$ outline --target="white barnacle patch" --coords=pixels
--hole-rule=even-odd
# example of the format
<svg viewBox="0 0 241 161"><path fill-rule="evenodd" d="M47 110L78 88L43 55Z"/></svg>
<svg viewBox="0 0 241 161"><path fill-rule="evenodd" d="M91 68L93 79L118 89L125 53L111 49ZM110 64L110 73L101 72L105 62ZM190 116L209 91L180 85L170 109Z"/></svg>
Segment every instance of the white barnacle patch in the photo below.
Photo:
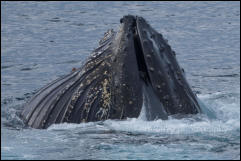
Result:
<svg viewBox="0 0 241 161"><path fill-rule="evenodd" d="M98 93L98 91L94 94L95 93L88 94L86 101L84 105L84 112L83 110L84 115L84 119L86 119L87 120L89 113L90 110L97 97Z"/></svg>
<svg viewBox="0 0 241 161"><path fill-rule="evenodd" d="M111 95L109 91L108 90L108 83L109 83L108 79L104 79L102 83L101 81L101 88L96 88L96 87L91 90L95 91L95 94L90 94L88 95L88 99L85 105L86 114L87 112L88 114L88 109L89 111L90 107L96 99L99 92L103 93L101 95L102 104L101 107L98 112L97 112L95 116L100 120L106 119L107 117L110 105L110 101ZM98 89L100 90L97 90Z"/></svg>
<svg viewBox="0 0 241 161"><path fill-rule="evenodd" d="M89 78L86 82L88 86L91 82L91 81Z"/></svg>
<svg viewBox="0 0 241 161"><path fill-rule="evenodd" d="M104 79L103 84L103 89L102 87L103 91L102 94L103 104L103 108L108 108L110 104L110 100L111 96L110 92L107 90L107 86L109 82L107 79Z"/></svg>
<svg viewBox="0 0 241 161"><path fill-rule="evenodd" d="M107 108L102 108L102 106L96 114L96 117L101 120L106 119L107 119L107 117L109 109Z"/></svg>
<svg viewBox="0 0 241 161"><path fill-rule="evenodd" d="M81 93L80 89L81 87L80 85L74 94L71 99L71 101L67 108L68 110L69 108L69 111L73 110L74 106L74 105L76 102Z"/></svg>
<svg viewBox="0 0 241 161"><path fill-rule="evenodd" d="M78 96L74 95L73 96L71 100L71 103L75 101L77 97Z"/></svg>
<svg viewBox="0 0 241 161"><path fill-rule="evenodd" d="M70 104L69 107L69 109L73 110L72 109L74 108L73 105Z"/></svg>
<svg viewBox="0 0 241 161"><path fill-rule="evenodd" d="M133 103L133 101L130 100L129 103L131 106Z"/></svg>
<svg viewBox="0 0 241 161"><path fill-rule="evenodd" d="M101 66L105 66L105 62L103 62L102 61Z"/></svg>
<svg viewBox="0 0 241 161"><path fill-rule="evenodd" d="M107 75L107 71L106 71L102 74Z"/></svg>
<svg viewBox="0 0 241 161"><path fill-rule="evenodd" d="M83 87L83 83L81 83L79 87L81 87L79 88Z"/></svg>

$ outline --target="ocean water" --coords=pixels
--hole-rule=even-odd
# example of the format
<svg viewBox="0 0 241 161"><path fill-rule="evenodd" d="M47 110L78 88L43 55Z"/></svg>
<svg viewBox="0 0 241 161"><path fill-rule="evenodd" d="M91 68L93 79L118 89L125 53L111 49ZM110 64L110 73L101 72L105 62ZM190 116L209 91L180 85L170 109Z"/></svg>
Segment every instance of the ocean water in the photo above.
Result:
<svg viewBox="0 0 241 161"><path fill-rule="evenodd" d="M240 2L43 2L1 2L1 145L1 159L240 159ZM184 119L177 119L171 118L167 120L145 121L142 116L121 121L109 120L101 122L78 124L64 124L54 125L45 130L26 128L18 116L22 109L24 104L33 94L38 89L55 79L70 72L72 68L81 66L93 49L97 47L99 40L108 29L118 30L119 20L125 14L132 14L142 16L159 32L163 34L177 55L178 62L185 70L187 79L193 90L207 107L215 112L217 119L210 119L203 115L192 116Z"/></svg>

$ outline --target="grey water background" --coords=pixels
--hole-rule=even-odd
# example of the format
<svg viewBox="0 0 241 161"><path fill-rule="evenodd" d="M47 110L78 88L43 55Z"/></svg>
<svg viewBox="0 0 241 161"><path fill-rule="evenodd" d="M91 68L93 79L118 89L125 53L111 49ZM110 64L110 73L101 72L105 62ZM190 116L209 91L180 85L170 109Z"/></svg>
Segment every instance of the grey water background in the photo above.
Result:
<svg viewBox="0 0 241 161"><path fill-rule="evenodd" d="M43 2L1 2L1 159L240 159L240 2ZM119 20L125 14L131 14L143 16L158 32L162 33L176 53L179 64L185 69L187 78L192 88L204 104L215 112L217 119L209 119L204 115L199 115L179 120L172 118L166 121L159 120L147 122L142 117L129 119L123 121L109 120L103 122L79 124L66 124L54 125L46 130L41 130L25 128L18 116L22 109L25 102L40 88L53 80L70 72L73 67L80 67L83 62L98 45L98 41L108 29L118 30Z"/></svg>

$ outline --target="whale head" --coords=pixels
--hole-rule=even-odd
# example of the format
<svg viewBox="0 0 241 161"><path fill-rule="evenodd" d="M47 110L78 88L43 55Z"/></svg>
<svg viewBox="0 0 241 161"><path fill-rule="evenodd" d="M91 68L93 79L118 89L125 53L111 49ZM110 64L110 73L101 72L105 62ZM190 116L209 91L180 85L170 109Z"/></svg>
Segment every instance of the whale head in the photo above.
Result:
<svg viewBox="0 0 241 161"><path fill-rule="evenodd" d="M23 119L31 126L37 128L46 128L54 123L70 122L75 123L104 120L109 119L121 119L139 117L144 103L145 107L145 113L147 120L162 119L167 119L169 115L182 114L180 115L191 114L195 114L201 112L195 94L193 93L186 80L183 69L178 64L175 53L162 35L152 28L144 18L138 16L126 15L120 21L120 26L118 31L108 30L100 41L97 50L96 48L83 66L75 70L71 73L49 84L38 91L26 105L22 113Z"/></svg>

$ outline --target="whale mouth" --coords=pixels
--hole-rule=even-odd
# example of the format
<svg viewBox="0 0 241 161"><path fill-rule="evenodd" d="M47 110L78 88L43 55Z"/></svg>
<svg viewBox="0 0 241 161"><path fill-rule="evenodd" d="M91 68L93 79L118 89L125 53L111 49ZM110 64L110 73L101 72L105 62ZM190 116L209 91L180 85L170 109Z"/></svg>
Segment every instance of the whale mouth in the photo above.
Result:
<svg viewBox="0 0 241 161"><path fill-rule="evenodd" d="M192 91L186 80L183 70L179 65L176 59L176 55L162 35L155 30L146 22L144 18L137 16L125 16L121 21L129 26L128 30L133 32L134 52L136 59L137 67L139 74L139 76L143 83L143 91L146 98L145 100L151 100L148 104L149 116L146 116L151 120L158 118L166 119L168 115L183 114L195 114L201 112L197 99L195 95Z"/></svg>
<svg viewBox="0 0 241 161"><path fill-rule="evenodd" d="M153 120L160 119L160 118L164 120L168 119L168 115L165 109L163 104L158 97L153 88L153 86L149 72L151 69L150 65L148 69L147 59L144 57L147 57L143 50L144 47L141 38L137 25L138 17L135 17L134 22L131 26L132 26L133 37L134 47L134 53L136 58L137 66L138 71L142 86L142 92L143 98L142 107L145 112L145 119L148 120ZM149 60L151 56L152 55L148 55Z"/></svg>
<svg viewBox="0 0 241 161"><path fill-rule="evenodd" d="M136 28L136 24L135 23L134 34L133 32L134 36L134 45L135 53L137 61L138 68L140 77L146 84L149 82L150 82L150 75L149 77L147 66L145 60L143 51L140 38L137 27Z"/></svg>

